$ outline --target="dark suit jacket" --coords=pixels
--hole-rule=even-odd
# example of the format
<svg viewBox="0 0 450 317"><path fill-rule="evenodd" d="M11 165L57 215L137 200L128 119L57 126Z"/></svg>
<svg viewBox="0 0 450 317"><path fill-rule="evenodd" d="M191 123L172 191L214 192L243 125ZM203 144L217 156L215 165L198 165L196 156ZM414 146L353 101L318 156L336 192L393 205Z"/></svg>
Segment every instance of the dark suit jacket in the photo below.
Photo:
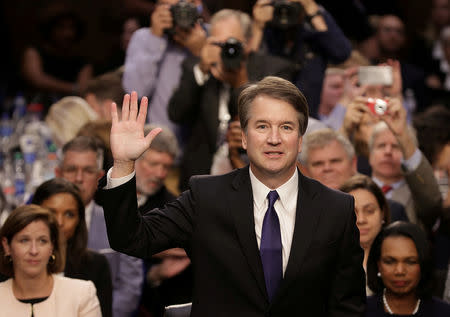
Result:
<svg viewBox="0 0 450 317"><path fill-rule="evenodd" d="M112 317L112 283L110 269L108 262L105 256L99 253L89 250L88 249L86 255L80 259L80 263L76 265L70 261L67 261L65 266L64 275L67 277L85 280L89 280L93 282L97 291L97 296L99 300L103 317Z"/></svg>
<svg viewBox="0 0 450 317"><path fill-rule="evenodd" d="M140 309L149 312L154 317L163 316L165 307L170 305L187 303L192 301L192 268L190 264L183 272L171 278L165 280L157 287L152 286L145 281L141 298ZM164 186L156 193L147 197L147 201L143 205L139 207L138 211L143 215L147 212L155 208L162 208L166 203L174 201L176 197ZM144 261L144 276L147 276L147 273L151 266L161 262L157 259L152 258Z"/></svg>
<svg viewBox="0 0 450 317"><path fill-rule="evenodd" d="M169 248L184 247L191 258L194 274L192 316L288 316L341 317L362 316L365 308L365 276L362 266L363 252L360 247L353 198L346 194L332 190L300 174L295 229L288 263L283 280L277 295L269 302L264 280L262 264L255 234L252 191L248 167L220 176L198 176L191 178L189 191L185 191L177 200L160 209L156 209L141 216L137 211L134 179L116 188L101 191L109 239L112 247L127 254L146 258L153 254ZM105 178L100 186L105 185Z"/></svg>
<svg viewBox="0 0 450 317"><path fill-rule="evenodd" d="M212 163L213 156L217 149L217 134L219 123L218 115L220 90L224 86L221 82L210 76L209 80L202 86L198 85L194 76L193 67L198 60L195 58L188 58L182 63L183 70L179 85L169 101L168 110L170 119L179 124L190 125L191 133L187 140L181 164L180 179L180 190L186 190L190 176L196 175L209 174ZM296 69L292 63L281 58L259 53L253 53L248 56L247 65L248 75L250 81L260 80L266 76L271 75L281 77L288 80L292 79ZM229 110L232 117L237 116L237 98L241 89L231 89L230 95Z"/></svg>

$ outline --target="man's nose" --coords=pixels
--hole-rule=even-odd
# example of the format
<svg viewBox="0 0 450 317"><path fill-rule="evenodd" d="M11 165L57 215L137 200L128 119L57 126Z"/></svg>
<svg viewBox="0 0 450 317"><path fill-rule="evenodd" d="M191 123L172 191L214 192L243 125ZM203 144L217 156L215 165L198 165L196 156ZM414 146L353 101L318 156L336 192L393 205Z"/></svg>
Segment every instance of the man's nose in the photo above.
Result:
<svg viewBox="0 0 450 317"><path fill-rule="evenodd" d="M332 170L332 166L331 162L325 162L323 167L324 171L330 171Z"/></svg>
<svg viewBox="0 0 450 317"><path fill-rule="evenodd" d="M391 154L393 150L393 149L392 145L386 145L384 148L385 155L386 154Z"/></svg>
<svg viewBox="0 0 450 317"><path fill-rule="evenodd" d="M77 169L75 176L75 181L79 183L83 181L83 171L80 167L80 169Z"/></svg>
<svg viewBox="0 0 450 317"><path fill-rule="evenodd" d="M279 144L281 141L280 130L279 132L278 128L272 128L269 133L268 140L269 143L272 144Z"/></svg>
<svg viewBox="0 0 450 317"><path fill-rule="evenodd" d="M167 177L168 172L168 168L167 168L163 166L159 166L158 168L157 166L156 172L156 174L155 172L157 178L163 180Z"/></svg>

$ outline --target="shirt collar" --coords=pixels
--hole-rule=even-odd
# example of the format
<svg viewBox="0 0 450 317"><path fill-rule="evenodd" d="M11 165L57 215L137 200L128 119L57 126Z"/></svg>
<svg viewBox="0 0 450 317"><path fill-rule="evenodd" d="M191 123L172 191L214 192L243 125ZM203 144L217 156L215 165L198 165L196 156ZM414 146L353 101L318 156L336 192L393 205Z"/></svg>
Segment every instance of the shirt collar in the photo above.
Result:
<svg viewBox="0 0 450 317"><path fill-rule="evenodd" d="M279 196L279 200L285 209L288 209L291 204L297 204L298 185L298 181L299 177L297 167L294 173L289 180L279 187L275 189ZM268 194L272 190L262 183L253 173L249 167L249 171L252 188L253 195L253 199L257 209L261 209L264 204ZM294 197L297 199L292 199Z"/></svg>
<svg viewBox="0 0 450 317"><path fill-rule="evenodd" d="M403 179L400 180L394 183L390 184L389 185L393 188L391 189L396 189L398 188L405 183L405 180ZM384 186L382 185L386 185L383 182L375 177L372 177L373 180L380 188Z"/></svg>
<svg viewBox="0 0 450 317"><path fill-rule="evenodd" d="M85 207L85 219L88 231L89 231L92 215L92 214L94 207L94 200L91 200Z"/></svg>

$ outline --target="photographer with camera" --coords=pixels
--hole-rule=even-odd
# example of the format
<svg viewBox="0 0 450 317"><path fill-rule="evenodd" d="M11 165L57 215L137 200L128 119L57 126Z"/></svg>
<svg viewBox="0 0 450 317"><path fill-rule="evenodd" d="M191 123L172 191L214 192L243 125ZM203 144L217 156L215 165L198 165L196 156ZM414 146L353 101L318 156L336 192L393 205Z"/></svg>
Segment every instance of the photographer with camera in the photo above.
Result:
<svg viewBox="0 0 450 317"><path fill-rule="evenodd" d="M200 58L187 58L183 64L183 72L179 86L172 96L168 107L170 119L180 124L189 124L192 128L192 132L187 142L181 164L180 190L186 189L190 176L200 174L209 174L213 157L218 148L224 143L230 119L237 115L237 97L242 86L250 81L258 80L268 75L274 75L288 79L292 79L294 67L289 61L276 57L250 51L249 42L251 38L251 18L246 14L236 10L225 9L215 13L211 19L210 35L201 51Z"/></svg>
<svg viewBox="0 0 450 317"><path fill-rule="evenodd" d="M147 122L163 124L173 130L181 142L181 127L169 120L167 113L167 105L172 93L177 86L181 73L181 64L187 56L198 56L206 40L206 30L200 19L200 10L203 6L201 0L159 0L151 16L151 26L137 30L134 34L127 49L123 79L123 86L126 92L136 91L141 96L149 96L150 110Z"/></svg>
<svg viewBox="0 0 450 317"><path fill-rule="evenodd" d="M330 14L313 0L258 0L253 8L253 37L251 45L253 50L265 52L277 56L287 58L295 64L298 72L293 83L307 96L311 116L318 119L318 108L324 73L328 63L338 64L346 60L351 55L351 44Z"/></svg>

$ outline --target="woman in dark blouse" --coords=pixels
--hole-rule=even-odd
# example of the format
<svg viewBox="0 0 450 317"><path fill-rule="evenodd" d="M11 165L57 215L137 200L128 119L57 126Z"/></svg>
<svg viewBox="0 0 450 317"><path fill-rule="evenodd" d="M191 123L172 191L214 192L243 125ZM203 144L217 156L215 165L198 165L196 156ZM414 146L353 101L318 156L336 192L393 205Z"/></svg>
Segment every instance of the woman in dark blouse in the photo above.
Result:
<svg viewBox="0 0 450 317"><path fill-rule="evenodd" d="M371 248L368 260L367 269L368 285L375 295L367 298L367 306L366 317L397 316L450 317L450 305L438 299L431 296L432 290L432 271L430 247L425 234L416 224L398 221L384 228L376 238Z"/></svg>

